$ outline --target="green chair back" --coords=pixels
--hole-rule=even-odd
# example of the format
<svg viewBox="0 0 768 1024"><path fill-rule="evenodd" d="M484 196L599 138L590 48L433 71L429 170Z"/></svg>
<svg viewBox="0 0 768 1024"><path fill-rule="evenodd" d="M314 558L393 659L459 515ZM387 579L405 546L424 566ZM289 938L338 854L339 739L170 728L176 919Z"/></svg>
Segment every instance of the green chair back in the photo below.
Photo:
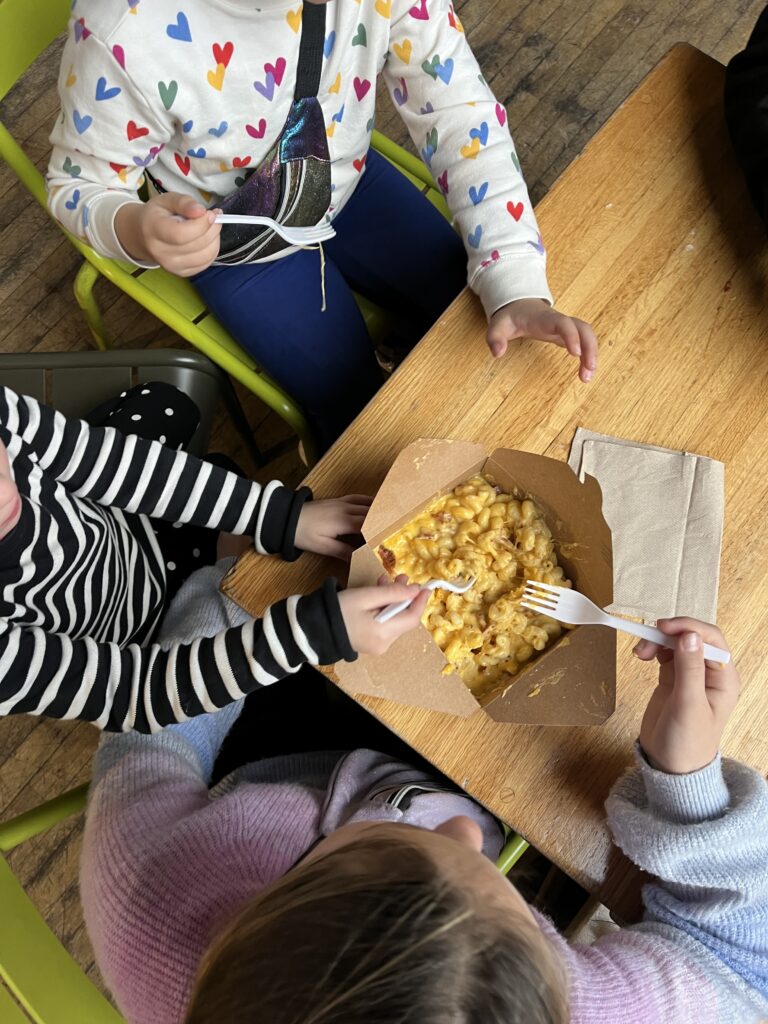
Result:
<svg viewBox="0 0 768 1024"><path fill-rule="evenodd" d="M0 0L0 99L1 101L23 73L66 28L71 6L70 0Z"/></svg>

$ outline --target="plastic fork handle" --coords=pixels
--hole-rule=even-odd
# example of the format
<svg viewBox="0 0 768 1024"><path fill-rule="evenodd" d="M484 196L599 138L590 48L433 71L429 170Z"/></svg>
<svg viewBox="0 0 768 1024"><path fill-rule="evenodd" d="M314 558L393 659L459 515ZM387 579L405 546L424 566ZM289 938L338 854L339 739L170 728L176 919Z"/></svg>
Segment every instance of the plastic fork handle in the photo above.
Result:
<svg viewBox="0 0 768 1024"><path fill-rule="evenodd" d="M651 641L671 649L675 647L674 639L656 628L633 622L605 613L603 621L617 629ZM703 652L706 660L725 664L730 662L731 656L729 652L704 642Z"/></svg>
<svg viewBox="0 0 768 1024"><path fill-rule="evenodd" d="M378 623L385 623L409 607L415 599L415 597L401 601L387 606L376 616L374 621Z"/></svg>

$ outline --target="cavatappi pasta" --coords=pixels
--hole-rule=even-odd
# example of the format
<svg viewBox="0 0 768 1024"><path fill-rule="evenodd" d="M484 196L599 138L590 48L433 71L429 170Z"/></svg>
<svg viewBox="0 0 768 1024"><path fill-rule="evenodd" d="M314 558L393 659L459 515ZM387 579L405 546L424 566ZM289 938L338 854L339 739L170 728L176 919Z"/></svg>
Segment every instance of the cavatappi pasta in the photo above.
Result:
<svg viewBox="0 0 768 1024"><path fill-rule="evenodd" d="M423 583L432 578L454 581L475 576L478 582L462 596L440 589L433 592L422 620L449 661L446 672L455 669L472 691L481 695L503 684L505 676L512 675L562 633L557 621L519 606L526 579L571 587L557 561L552 536L542 512L532 499L519 500L480 475L464 483L423 511L379 548L379 556L390 575L405 573L411 581Z"/></svg>

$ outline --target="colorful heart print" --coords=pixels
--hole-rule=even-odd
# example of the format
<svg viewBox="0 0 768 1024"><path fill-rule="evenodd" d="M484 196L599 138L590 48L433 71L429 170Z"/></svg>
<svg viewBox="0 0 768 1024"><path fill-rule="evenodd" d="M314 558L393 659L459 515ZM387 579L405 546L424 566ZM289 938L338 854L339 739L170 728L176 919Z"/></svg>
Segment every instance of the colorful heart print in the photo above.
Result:
<svg viewBox="0 0 768 1024"><path fill-rule="evenodd" d="M402 44L396 43L393 44L393 51L404 64L409 64L412 54L412 43L410 39L405 39Z"/></svg>
<svg viewBox="0 0 768 1024"><path fill-rule="evenodd" d="M375 5L375 12L386 19L391 19L391 14L392 0L376 0Z"/></svg>
<svg viewBox="0 0 768 1024"><path fill-rule="evenodd" d="M353 160L353 165L358 172L358 173L362 172L366 162L367 154L361 158Z"/></svg>
<svg viewBox="0 0 768 1024"><path fill-rule="evenodd" d="M272 73L267 74L265 84L254 80L253 85L254 89L269 102L273 100L275 89L275 79Z"/></svg>
<svg viewBox="0 0 768 1024"><path fill-rule="evenodd" d="M194 122L190 119L182 124L182 132L186 134L190 133L193 127Z"/></svg>
<svg viewBox="0 0 768 1024"><path fill-rule="evenodd" d="M207 133L216 137L221 138L225 134L228 129L228 122L222 121L217 127L209 128Z"/></svg>
<svg viewBox="0 0 768 1024"><path fill-rule="evenodd" d="M483 232L483 229L481 225L477 225L474 230L468 234L468 241L471 247L475 249L479 248Z"/></svg>
<svg viewBox="0 0 768 1024"><path fill-rule="evenodd" d="M332 86L329 87L329 94L334 94L338 95L340 91L342 81L342 77L341 72L338 72L335 80Z"/></svg>
<svg viewBox="0 0 768 1024"><path fill-rule="evenodd" d="M507 119L507 115L505 107L501 104L497 103L495 108L497 119L501 127L505 126Z"/></svg>
<svg viewBox="0 0 768 1024"><path fill-rule="evenodd" d="M397 105L402 106L408 101L408 91L406 82L404 78L400 78L399 81L400 85L393 90L393 96Z"/></svg>
<svg viewBox="0 0 768 1024"><path fill-rule="evenodd" d="M542 237L540 233L537 233L537 240L535 241L529 240L528 243L531 246L541 255L545 255L546 252Z"/></svg>
<svg viewBox="0 0 768 1024"><path fill-rule="evenodd" d="M89 115L81 115L78 110L74 110L73 115L73 119L74 125L78 134L84 134L93 123L93 118Z"/></svg>
<svg viewBox="0 0 768 1024"><path fill-rule="evenodd" d="M223 64L217 64L216 69L212 71L210 70L207 71L207 80L210 85L217 90L222 91L226 68Z"/></svg>
<svg viewBox="0 0 768 1024"><path fill-rule="evenodd" d="M449 58L443 63L437 53L431 59L423 62L421 66L423 71L435 80L440 79L446 85L450 83L454 68L454 63L453 59Z"/></svg>
<svg viewBox="0 0 768 1024"><path fill-rule="evenodd" d="M216 65L222 64L227 69L234 51L234 45L230 40L222 46L216 42L212 46L212 50L214 61Z"/></svg>
<svg viewBox="0 0 768 1024"><path fill-rule="evenodd" d="M166 28L167 34L171 39L184 42L192 42L192 37L188 19L184 12L179 12L175 23L168 24Z"/></svg>
<svg viewBox="0 0 768 1024"><path fill-rule="evenodd" d="M122 46L117 44L112 47L112 52L115 59L124 71L125 69L125 55L124 50Z"/></svg>
<svg viewBox="0 0 768 1024"><path fill-rule="evenodd" d="M174 79L168 83L161 81L158 82L158 89L161 100L166 111L170 110L177 96L178 90L178 84Z"/></svg>
<svg viewBox="0 0 768 1024"><path fill-rule="evenodd" d="M105 76L100 76L97 82L95 97L97 101L106 101L117 97L123 91L119 86L109 87Z"/></svg>
<svg viewBox="0 0 768 1024"><path fill-rule="evenodd" d="M290 27L294 33L298 33L300 29L302 20L302 8L301 6L295 11L289 10L286 15L286 19Z"/></svg>
<svg viewBox="0 0 768 1024"><path fill-rule="evenodd" d="M70 210L75 210L80 200L81 194L79 189L75 189L72 194L71 199L67 200L65 203L66 208Z"/></svg>
<svg viewBox="0 0 768 1024"><path fill-rule="evenodd" d="M345 110L345 103L336 114L332 114L332 121L337 123L341 123L343 119Z"/></svg>
<svg viewBox="0 0 768 1024"><path fill-rule="evenodd" d="M498 261L500 258L500 254L498 250L493 250L490 259L481 261L481 266L486 267L490 266L494 262Z"/></svg>
<svg viewBox="0 0 768 1024"><path fill-rule="evenodd" d="M360 46L367 47L367 32L364 24L360 23L357 28L355 35L352 40L352 46Z"/></svg>
<svg viewBox="0 0 768 1024"><path fill-rule="evenodd" d="M419 0L419 3L414 6L409 11L410 16L417 20L425 21L429 20L429 14L427 8L427 0Z"/></svg>
<svg viewBox="0 0 768 1024"><path fill-rule="evenodd" d="M246 124L245 129L247 134L253 138L258 139L262 139L266 133L267 123L265 119L261 118L257 126Z"/></svg>
<svg viewBox="0 0 768 1024"><path fill-rule="evenodd" d="M469 144L461 147L460 152L461 156L466 159L475 159L479 153L480 149L480 142L478 138L473 138Z"/></svg>
<svg viewBox="0 0 768 1024"><path fill-rule="evenodd" d="M489 185L489 181L484 181L477 190L474 186L470 186L468 191L469 197L474 206L478 206L484 199L487 193Z"/></svg>
<svg viewBox="0 0 768 1024"><path fill-rule="evenodd" d="M353 83L355 94L360 103L368 93L371 87L371 82L367 79L360 79L359 77L355 77Z"/></svg>
<svg viewBox="0 0 768 1024"><path fill-rule="evenodd" d="M134 120L130 120L127 124L126 129L127 138L130 141L140 138L149 134L149 129L143 126L139 126Z"/></svg>
<svg viewBox="0 0 768 1024"><path fill-rule="evenodd" d="M426 115L434 113L434 109L431 102L427 102L427 103L424 107L420 108L420 115Z"/></svg>
<svg viewBox="0 0 768 1024"><path fill-rule="evenodd" d="M437 179L437 183L441 191L445 195L449 195L449 187L448 170L446 169Z"/></svg>
<svg viewBox="0 0 768 1024"><path fill-rule="evenodd" d="M86 27L84 18L80 18L74 22L74 31L76 43L88 38L91 33L90 30Z"/></svg>
<svg viewBox="0 0 768 1024"><path fill-rule="evenodd" d="M151 153L145 157L141 157L135 156L132 158L134 164L138 167L145 167L149 165L153 158Z"/></svg>
<svg viewBox="0 0 768 1024"><path fill-rule="evenodd" d="M69 156L66 156L63 163L63 171L73 177L79 177L81 172L81 166L73 164Z"/></svg>
<svg viewBox="0 0 768 1024"><path fill-rule="evenodd" d="M450 82L454 68L454 62L452 58L448 58L445 62L439 62L435 67L435 71L438 78L447 86Z"/></svg>
<svg viewBox="0 0 768 1024"><path fill-rule="evenodd" d="M282 84L283 79L287 65L286 59L280 56L274 64L269 62L264 64L264 70L266 75L272 75L274 79L275 83L278 87Z"/></svg>
<svg viewBox="0 0 768 1024"><path fill-rule="evenodd" d="M332 30L324 42L324 55L326 59L330 57L336 40L336 34L335 30Z"/></svg>
<svg viewBox="0 0 768 1024"><path fill-rule="evenodd" d="M484 121L481 124L480 128L474 128L470 130L469 135L471 139L478 139L481 146L486 146L488 141L489 133L488 123Z"/></svg>
<svg viewBox="0 0 768 1024"><path fill-rule="evenodd" d="M517 171L519 172L521 171L521 167L519 159L514 149L511 154L511 158L514 165Z"/></svg>
<svg viewBox="0 0 768 1024"><path fill-rule="evenodd" d="M520 201L514 204L512 201L508 201L506 205L508 211L515 221L519 221L524 211L524 204Z"/></svg>

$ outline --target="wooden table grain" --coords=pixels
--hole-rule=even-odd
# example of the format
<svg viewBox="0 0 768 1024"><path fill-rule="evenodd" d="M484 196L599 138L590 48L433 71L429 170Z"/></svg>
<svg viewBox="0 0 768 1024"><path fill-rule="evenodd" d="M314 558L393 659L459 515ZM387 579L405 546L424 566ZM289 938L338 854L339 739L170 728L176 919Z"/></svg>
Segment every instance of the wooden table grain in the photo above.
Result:
<svg viewBox="0 0 768 1024"><path fill-rule="evenodd" d="M768 522L768 347L765 240L731 155L722 116L723 66L690 47L678 46L668 54L565 172L536 210L550 253L550 281L559 307L594 323L601 341L600 372L588 387L577 382L575 363L558 349L531 341L518 342L502 362L486 353L482 311L471 293L461 295L307 479L318 497L376 491L399 449L420 436L460 438L565 458L576 427L707 455L725 462L726 502L719 619L743 675L743 695L724 736L724 752L768 772ZM638 873L611 847L602 805L614 781L632 758L632 747L654 678L653 670L631 658L631 638L619 642L617 709L602 727L566 729L494 724L481 710L465 720L372 698L358 698L381 720L626 920L638 911ZM305 555L293 566L248 554L227 580L227 592L255 615L280 596L311 590L340 564Z"/></svg>

